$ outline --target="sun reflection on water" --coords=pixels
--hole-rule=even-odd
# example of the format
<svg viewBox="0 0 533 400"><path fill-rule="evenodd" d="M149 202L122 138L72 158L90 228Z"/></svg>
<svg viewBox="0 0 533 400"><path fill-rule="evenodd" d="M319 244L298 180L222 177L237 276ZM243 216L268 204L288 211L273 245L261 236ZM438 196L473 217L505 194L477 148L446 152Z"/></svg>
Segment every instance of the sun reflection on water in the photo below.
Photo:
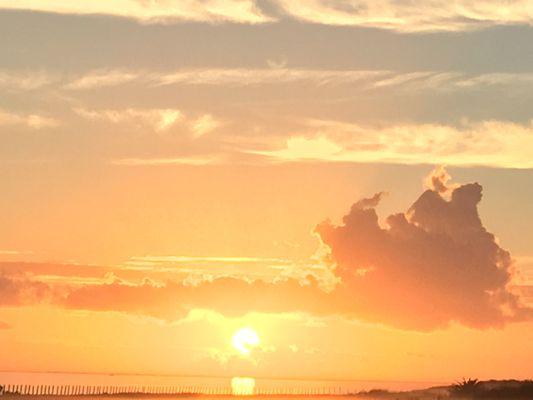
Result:
<svg viewBox="0 0 533 400"><path fill-rule="evenodd" d="M254 394L255 384L255 379L250 377L233 377L231 381L232 394L241 396L252 395Z"/></svg>

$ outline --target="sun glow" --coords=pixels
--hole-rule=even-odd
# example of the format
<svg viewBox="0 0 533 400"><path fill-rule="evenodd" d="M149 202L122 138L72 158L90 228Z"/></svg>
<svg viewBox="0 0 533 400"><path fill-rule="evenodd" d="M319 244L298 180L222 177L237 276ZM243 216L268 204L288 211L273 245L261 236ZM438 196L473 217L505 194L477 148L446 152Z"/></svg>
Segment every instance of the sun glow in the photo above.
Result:
<svg viewBox="0 0 533 400"><path fill-rule="evenodd" d="M232 339L232 343L234 347L240 354L245 355L249 355L252 348L258 346L260 342L257 332L250 328L246 327L239 330L233 335Z"/></svg>

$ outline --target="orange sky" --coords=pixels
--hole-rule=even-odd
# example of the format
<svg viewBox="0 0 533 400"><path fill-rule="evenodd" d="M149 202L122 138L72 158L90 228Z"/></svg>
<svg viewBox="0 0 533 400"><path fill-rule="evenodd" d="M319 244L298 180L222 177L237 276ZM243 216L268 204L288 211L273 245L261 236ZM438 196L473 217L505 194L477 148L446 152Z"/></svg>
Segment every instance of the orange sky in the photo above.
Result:
<svg viewBox="0 0 533 400"><path fill-rule="evenodd" d="M342 0L338 9L326 1L245 0L144 2L129 0L62 2L0 0L0 91L0 333L0 371L46 371L451 382L462 377L531 379L533 319L532 182L533 137L531 112L532 18L525 8L471 2L452 9L446 1L415 9L388 0L376 8L374 2ZM247 355L232 343L236 331L250 327L260 338Z"/></svg>
<svg viewBox="0 0 533 400"><path fill-rule="evenodd" d="M344 185L342 167L335 175L338 180L317 181L319 174L312 175L314 184L305 180L296 194L278 176L290 181L290 174L274 174L276 186L249 191L244 205L235 193L218 191L219 183L198 188L189 185L189 198L175 195L176 205L158 210L167 212L166 219L152 217L150 230L142 229L148 221L144 215L157 211L153 193L141 203L135 196L119 199L107 196L107 210L95 199L94 212L88 213L84 202L70 201L71 207L53 208L35 226L52 226L44 221L56 221L53 238L39 227L32 236L12 234L13 245L19 240L37 251L2 254L4 303L0 316L7 328L0 331L6 345L1 360L3 370L150 373L228 376L245 375L276 377L449 381L457 377L457 364L463 375L485 377L529 377L530 324L517 308L503 301L500 307L510 307L520 323L493 308L490 302L476 305L476 318L467 313L468 305L483 301L474 294L476 286L493 284L472 282L489 276L488 265L470 264L483 270L462 278L461 287L441 268L448 268L433 245L437 259L427 267L438 266L431 274L440 291L426 292L427 278L418 270L408 271L419 262L399 260L403 253L397 253L394 267L407 278L402 289L402 280L363 272L350 286L343 288L350 280L340 259L335 270L331 259L333 242L323 232L324 248L308 220L324 221L323 210L330 210L336 224L341 224L336 208L342 197L356 198L359 187L372 187L368 177L383 175L383 171L365 172L354 188ZM261 344L245 357L232 346L232 336L239 328L252 327L261 338ZM370 260L384 242L353 246L358 269L365 269L370 261L380 269L380 258ZM504 286L528 284L528 259L521 256L511 269L520 266L520 276L512 275ZM203 206L194 203L208 191L218 193L218 201ZM391 201L403 205L403 199L392 191L381 200L385 204ZM183 209L204 208L203 216L183 216ZM454 310L449 296L463 297L466 303ZM100 234L90 231L103 223L105 215L108 229ZM265 280L254 289L240 279ZM115 212L132 215L128 220L113 219ZM396 296L408 296L411 300L403 307ZM317 200L310 205L300 202L306 195ZM300 177L311 167L294 167ZM262 187L252 180L241 184L245 187ZM339 193L339 198L332 198L324 187ZM156 204L173 203L165 195ZM416 186L422 190L423 180L419 175ZM75 226L57 222L78 220ZM420 288L408 286L411 278ZM74 253L80 254L80 261L73 261ZM265 171L261 179L272 179ZM234 279L224 284L224 276ZM75 194L79 200L88 194ZM190 227L181 233L180 225ZM382 214L380 224L387 226ZM357 183L357 175L348 177ZM268 195L271 202L260 199Z"/></svg>

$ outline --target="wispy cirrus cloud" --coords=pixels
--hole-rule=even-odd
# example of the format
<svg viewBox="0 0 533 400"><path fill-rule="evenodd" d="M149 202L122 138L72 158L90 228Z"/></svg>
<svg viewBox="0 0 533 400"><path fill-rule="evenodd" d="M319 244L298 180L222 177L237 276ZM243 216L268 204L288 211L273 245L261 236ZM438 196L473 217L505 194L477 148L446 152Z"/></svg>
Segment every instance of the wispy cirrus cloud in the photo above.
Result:
<svg viewBox="0 0 533 400"><path fill-rule="evenodd" d="M191 122L191 129L195 138L199 138L199 137L203 136L219 127L222 123L210 114L204 114Z"/></svg>
<svg viewBox="0 0 533 400"><path fill-rule="evenodd" d="M428 89L433 90L463 90L495 86L520 86L533 84L533 73L482 73L474 74L455 71L451 72L441 71L422 71L404 72L384 70L332 70L287 68L267 69L241 68L197 68L172 71L149 72L141 71L113 70L90 72L64 84L65 88L76 89L89 89L110 86L116 86L131 82L149 86L190 85L231 86L254 86L275 84L306 83L321 86L361 85L367 89L377 89L397 87L401 87L412 90Z"/></svg>
<svg viewBox="0 0 533 400"><path fill-rule="evenodd" d="M285 147L271 150L249 150L252 153L270 157L274 161L303 161L307 160L341 162L384 162L409 164L438 163L452 165L480 165L507 168L533 168L533 123L523 125L502 121L464 122L458 126L430 124L402 124L386 126L366 126L338 121L308 120L300 130L305 133L288 137Z"/></svg>
<svg viewBox="0 0 533 400"><path fill-rule="evenodd" d="M83 108L77 108L73 111L83 118L95 121L105 121L117 124L122 123L128 123L140 125L147 125L158 131L164 131L169 129L184 118L183 113L177 109L138 109L132 108L117 110L113 109L95 110L90 110Z"/></svg>
<svg viewBox="0 0 533 400"><path fill-rule="evenodd" d="M32 252L15 250L11 250L1 249L0 252L0 256L10 256L23 255L27 255L32 254Z"/></svg>
<svg viewBox="0 0 533 400"><path fill-rule="evenodd" d="M58 76L55 75L44 70L36 71L10 71L0 70L0 88L7 89L13 89L27 91L39 89L58 81Z"/></svg>
<svg viewBox="0 0 533 400"><path fill-rule="evenodd" d="M135 80L142 76L141 72L115 69L104 69L92 71L70 80L63 86L67 89L76 90L83 90L115 86L121 85Z"/></svg>
<svg viewBox="0 0 533 400"><path fill-rule="evenodd" d="M97 121L126 126L147 127L157 132L163 132L168 131L177 126L180 126L188 132L193 139L197 139L217 129L222 123L211 114L202 114L196 117L188 117L181 110L173 108L155 108L151 109L137 108L115 109L102 109L96 110L78 107L73 110L79 117L91 121Z"/></svg>
<svg viewBox="0 0 533 400"><path fill-rule="evenodd" d="M530 0L515 0L499 3L487 0L473 2L466 0L452 1L438 0L423 4L396 0L340 0L333 2L326 0L268 0L269 5L277 8L279 12L274 15L261 6L260 2L255 0L175 0L159 1L127 0L82 0L74 2L63 0L58 1L44 0L19 0L15 2L7 0L0 0L0 9L26 10L78 15L109 15L130 18L146 23L171 23L179 21L191 21L212 23L221 22L256 24L269 23L286 19L294 19L309 23L332 25L356 26L378 28L402 32L463 31L499 25L530 25L533 20L533 13Z"/></svg>
<svg viewBox="0 0 533 400"><path fill-rule="evenodd" d="M151 88L186 85L224 86L235 87L305 83L317 86L329 86L358 85L363 89L384 89L401 87L408 90L465 90L497 86L521 86L533 84L533 74L525 72L519 73L500 72L496 73L469 73L457 71L413 71L409 72L386 70L351 70L287 68L283 66L278 68L200 68L159 71L136 70L124 68L91 70L74 75L42 70L21 72L0 71L0 88L25 91L41 89L48 86L57 89L74 92L112 88L130 84Z"/></svg>
<svg viewBox="0 0 533 400"><path fill-rule="evenodd" d="M7 0L0 0L0 9L25 10L78 15L109 15L130 18L146 23L169 23L178 21L223 22L247 23L252 24L269 22L273 20L261 11L257 6L254 0L177 0L155 1L133 0L79 0L74 2L67 0L21 0L14 2Z"/></svg>
<svg viewBox="0 0 533 400"><path fill-rule="evenodd" d="M103 68L74 74L59 74L52 71L27 71L23 73L8 71L0 71L0 87L23 90L38 89L48 85L70 91L95 90L105 88L111 88L131 83L151 87L175 85L245 86L286 83L311 82L318 85L334 85L361 82L368 79L377 79L391 75L390 71L374 70L324 70L277 68L192 68L174 70L158 71L137 70L124 68Z"/></svg>
<svg viewBox="0 0 533 400"><path fill-rule="evenodd" d="M178 156L174 157L166 157L122 158L116 159L111 161L111 164L121 166L154 166L177 165L186 165L195 166L210 165L220 163L221 161L219 157L211 156L213 157L205 156Z"/></svg>
<svg viewBox="0 0 533 400"><path fill-rule="evenodd" d="M510 73L488 73L490 74L485 74L463 77L454 82L454 85L459 88L478 87L499 85L522 84L533 84L533 74L529 73L516 74Z"/></svg>
<svg viewBox="0 0 533 400"><path fill-rule="evenodd" d="M60 125L60 121L54 118L47 116L39 114L29 113L18 113L7 111L0 109L0 127L5 126L22 126L28 128L37 130L56 127Z"/></svg>
<svg viewBox="0 0 533 400"><path fill-rule="evenodd" d="M320 85L349 83L361 81L385 75L388 71L354 70L317 70L295 69L279 68L275 69L271 68L261 69L237 68L223 69L220 68L216 69L196 69L180 70L168 73L156 73L151 76L151 80L157 85L188 84L221 85L234 85L238 86L267 84L272 83L289 83L310 81Z"/></svg>
<svg viewBox="0 0 533 400"><path fill-rule="evenodd" d="M404 32L451 31L460 31L476 29L497 25L521 24L530 26L533 21L533 8L530 0L514 0L503 3L486 0L473 2L466 0L453 1L439 0L428 2L413 2L397 0L341 0L333 2L328 0L275 0L275 2L287 15L305 22L329 25L357 26L379 28Z"/></svg>

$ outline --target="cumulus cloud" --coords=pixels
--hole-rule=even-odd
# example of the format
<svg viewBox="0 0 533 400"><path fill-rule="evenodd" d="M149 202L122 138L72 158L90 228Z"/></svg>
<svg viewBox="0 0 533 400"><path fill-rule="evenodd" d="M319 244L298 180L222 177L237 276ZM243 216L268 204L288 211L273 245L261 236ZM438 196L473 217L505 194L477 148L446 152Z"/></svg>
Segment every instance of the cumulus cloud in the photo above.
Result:
<svg viewBox="0 0 533 400"><path fill-rule="evenodd" d="M338 227L330 222L321 223L316 229L322 240L331 250L331 260L336 266L336 272L342 280L341 290L354 301L350 302L354 314L364 318L408 328L427 329L444 326L453 321L472 327L482 328L501 325L508 321L531 317L531 310L520 304L519 298L508 289L511 277L512 261L510 254L499 245L493 234L487 231L480 220L477 207L482 197L482 187L477 183L462 185L452 188L445 187L449 176L440 167L428 180L433 183L433 189L428 189L417 199L407 212L392 215L387 218L385 228L380 225L375 208L376 200L355 203ZM443 197L444 188L451 191L449 200Z"/></svg>
<svg viewBox="0 0 533 400"><path fill-rule="evenodd" d="M445 194L456 189L459 185L450 183L451 177L447 171L444 166L438 166L432 173L427 176L425 180L425 184L427 188L440 194Z"/></svg>

